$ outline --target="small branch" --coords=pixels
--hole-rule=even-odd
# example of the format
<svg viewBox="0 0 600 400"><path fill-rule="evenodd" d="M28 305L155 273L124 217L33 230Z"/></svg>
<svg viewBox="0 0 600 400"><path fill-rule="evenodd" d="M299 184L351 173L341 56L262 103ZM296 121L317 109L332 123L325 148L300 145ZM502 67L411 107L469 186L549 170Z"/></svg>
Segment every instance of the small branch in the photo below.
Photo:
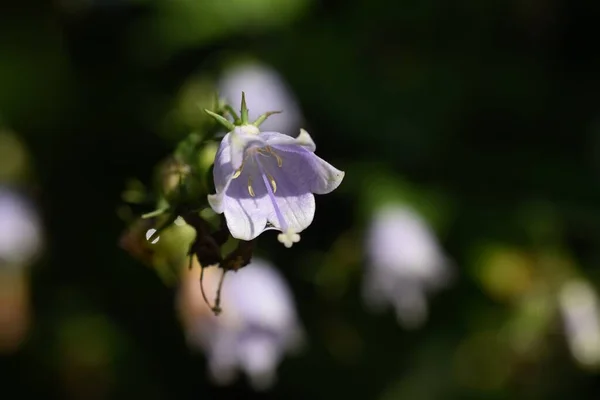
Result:
<svg viewBox="0 0 600 400"><path fill-rule="evenodd" d="M227 270L223 270L223 272L221 276L217 290L215 301L215 304L212 310L215 315L219 315L222 311L221 306L220 308L221 296L221 292L225 276L228 271Z"/></svg>
<svg viewBox="0 0 600 400"><path fill-rule="evenodd" d="M200 277L200 287L202 296L205 302L212 311L214 308L215 307L211 306L209 301L206 295L203 284L204 271L204 267L202 266L200 266L201 270Z"/></svg>

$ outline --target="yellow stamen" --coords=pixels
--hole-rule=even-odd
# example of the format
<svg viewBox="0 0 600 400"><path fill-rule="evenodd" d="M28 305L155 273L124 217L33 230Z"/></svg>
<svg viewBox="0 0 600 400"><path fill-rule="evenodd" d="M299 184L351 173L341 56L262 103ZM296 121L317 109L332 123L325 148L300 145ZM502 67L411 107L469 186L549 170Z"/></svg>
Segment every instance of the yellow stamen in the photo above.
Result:
<svg viewBox="0 0 600 400"><path fill-rule="evenodd" d="M276 158L278 167L282 167L282 158L269 146L266 147L266 148L268 152Z"/></svg>
<svg viewBox="0 0 600 400"><path fill-rule="evenodd" d="M236 179L237 178L241 175L242 171L242 167L240 167L234 174L232 177L232 179Z"/></svg>
<svg viewBox="0 0 600 400"><path fill-rule="evenodd" d="M263 156L267 156L269 155L269 151L268 148L260 148L256 150L257 153Z"/></svg>
<svg viewBox="0 0 600 400"><path fill-rule="evenodd" d="M276 182L273 177L269 174L267 174L268 179L271 184L273 191L273 193L276 193L277 187Z"/></svg>
<svg viewBox="0 0 600 400"><path fill-rule="evenodd" d="M248 191L251 197L255 197L255 194L252 185L252 181L250 177L248 179Z"/></svg>

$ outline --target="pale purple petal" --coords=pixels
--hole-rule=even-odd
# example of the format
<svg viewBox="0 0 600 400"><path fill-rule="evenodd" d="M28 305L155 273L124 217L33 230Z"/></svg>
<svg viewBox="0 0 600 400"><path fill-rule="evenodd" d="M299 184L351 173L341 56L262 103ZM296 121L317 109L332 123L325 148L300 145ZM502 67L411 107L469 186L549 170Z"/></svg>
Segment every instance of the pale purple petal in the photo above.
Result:
<svg viewBox="0 0 600 400"><path fill-rule="evenodd" d="M261 132L260 136L270 145L274 146L291 145L295 145L303 147L312 152L316 151L316 146L312 138L305 129L301 129L300 134L296 137L294 137L276 132Z"/></svg>
<svg viewBox="0 0 600 400"><path fill-rule="evenodd" d="M292 145L272 145L273 149L282 159L283 163L282 167L287 175L291 177L295 185L300 186L299 190L304 191L308 191L317 194L326 194L331 192L337 188L341 183L344 177L345 173L337 169L310 151L300 146ZM270 140L267 144L271 145Z"/></svg>
<svg viewBox="0 0 600 400"><path fill-rule="evenodd" d="M289 197L277 196L275 198L282 215L288 228L296 233L300 233L312 223L316 209L314 195L307 193L302 195ZM279 219L275 212L271 211L266 219L277 229L284 231L284 227L281 226Z"/></svg>
<svg viewBox="0 0 600 400"><path fill-rule="evenodd" d="M209 204L214 211L220 214L224 212L226 207L226 197L229 186L236 170L241 166L244 159L244 153L248 145L256 143L262 145L263 141L256 135L245 131L238 127L233 131L228 133L222 140L216 155L213 170L213 177L217 194L208 195L208 200ZM238 210L239 206L243 207L243 205L232 204L231 207L230 215L238 215L242 210ZM238 222L238 228L247 233L247 226L248 220ZM229 217L226 217L229 223ZM232 221L232 224L236 222Z"/></svg>
<svg viewBox="0 0 600 400"><path fill-rule="evenodd" d="M231 154L229 142L231 133L227 133L222 140L215 157L213 172L213 177L216 190L218 194L223 191L229 179L234 174L234 169L231 163Z"/></svg>
<svg viewBox="0 0 600 400"><path fill-rule="evenodd" d="M223 213L225 205L224 198L225 192L230 180L234 173L234 169L231 163L231 151L229 143L231 133L227 133L224 137L221 142L215 157L213 172L213 178L216 190L216 194L212 194L207 196L209 204L214 211L219 214Z"/></svg>
<svg viewBox="0 0 600 400"><path fill-rule="evenodd" d="M326 194L331 192L337 188L341 183L345 175L344 172L337 169L322 159L315 155L313 155L311 165L313 173L314 173L311 188L312 192L316 194Z"/></svg>
<svg viewBox="0 0 600 400"><path fill-rule="evenodd" d="M228 228L233 237L242 240L249 241L254 239L264 231L267 219L262 212L256 212L248 211L249 207L244 200L238 199L226 198L225 200L224 211Z"/></svg>
<svg viewBox="0 0 600 400"><path fill-rule="evenodd" d="M302 175L302 170L307 168L302 158L287 158L280 155L282 163L280 168L275 157L260 159L261 171L264 175L265 186L271 185L272 193L268 194L270 202L276 202L277 208L272 204L267 219L277 229L283 231L290 229L297 233L301 232L312 223L315 212L315 200L308 183Z"/></svg>
<svg viewBox="0 0 600 400"><path fill-rule="evenodd" d="M269 204L264 202L267 197L267 192L260 177L253 168L245 168L237 178L230 180L224 193L223 204L223 208L230 233L235 238L243 240L251 240L255 238L264 231L266 225L268 212L270 211ZM252 189L248 188L250 184Z"/></svg>
<svg viewBox="0 0 600 400"><path fill-rule="evenodd" d="M236 170L241 167L245 156L245 150L251 145L256 145L260 146L264 145L264 140L260 137L258 128L250 125L237 126L233 131L228 134L228 141L230 149L230 161L233 169Z"/></svg>

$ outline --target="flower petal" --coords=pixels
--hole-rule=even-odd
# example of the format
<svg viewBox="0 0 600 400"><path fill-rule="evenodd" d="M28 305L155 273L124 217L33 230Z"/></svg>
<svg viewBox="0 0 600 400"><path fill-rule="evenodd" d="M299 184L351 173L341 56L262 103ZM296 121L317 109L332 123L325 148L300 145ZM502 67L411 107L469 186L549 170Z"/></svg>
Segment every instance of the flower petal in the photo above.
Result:
<svg viewBox="0 0 600 400"><path fill-rule="evenodd" d="M282 166L286 174L295 177L291 180L300 190L307 191L317 194L326 194L331 192L337 188L341 183L344 177L345 173L337 169L305 148L297 145L273 145L276 154L281 158Z"/></svg>
<svg viewBox="0 0 600 400"><path fill-rule="evenodd" d="M219 193L223 191L229 179L234 174L234 169L231 163L231 154L229 142L231 133L227 133L222 140L215 157L213 172L213 176L216 192Z"/></svg>
<svg viewBox="0 0 600 400"><path fill-rule="evenodd" d="M224 205L224 211L228 228L232 236L237 239L249 241L254 239L265 230L267 220L263 212L256 210L249 206L249 199L237 199L226 197Z"/></svg>
<svg viewBox="0 0 600 400"><path fill-rule="evenodd" d="M264 183L271 186L272 196L267 196L270 203L267 219L277 230L284 231L290 229L297 233L307 228L313 221L315 210L315 200L305 179L303 179L301 171L306 168L305 160L302 156L288 159L283 158L281 167L279 166L275 157L271 156L258 159L261 165L261 173L269 174L262 178ZM281 217L277 214L276 206L279 210Z"/></svg>
<svg viewBox="0 0 600 400"><path fill-rule="evenodd" d="M222 214L223 213L225 209L224 204L225 204L224 199L224 194L222 191L221 193L211 194L207 196L207 199L210 206L214 212L218 214Z"/></svg>
<svg viewBox="0 0 600 400"><path fill-rule="evenodd" d="M267 192L254 164L248 163L238 177L230 180L225 192L223 200L223 207L228 227L233 237L242 240L252 240L265 230L266 226L269 209L268 205L265 201L267 197Z"/></svg>
<svg viewBox="0 0 600 400"><path fill-rule="evenodd" d="M263 141L257 136L237 129L226 134L222 140L216 155L213 170L213 177L216 190L216 194L208 195L208 203L215 212L220 214L224 212L225 208L225 200L224 196L235 172L240 168L243 162L245 150L248 145L256 143L263 144Z"/></svg>
<svg viewBox="0 0 600 400"><path fill-rule="evenodd" d="M263 138L268 145L276 146L289 145L294 145L301 146L312 152L316 151L316 146L313 140L306 130L301 129L299 135L295 138L291 136L286 135L276 132L261 132L260 137Z"/></svg>
<svg viewBox="0 0 600 400"><path fill-rule="evenodd" d="M305 195L287 197L275 196L277 204L289 229L290 229L297 233L301 232L311 224L314 218L315 212L315 202L314 195L310 193L303 194ZM278 219L274 210L268 214L267 220L276 228L282 230Z"/></svg>
<svg viewBox="0 0 600 400"><path fill-rule="evenodd" d="M230 161L234 171L240 168L244 160L246 148L250 145L255 144L259 146L264 145L264 141L260 136L258 132L258 128L251 126L241 126L236 128L228 134L228 142L230 150ZM222 141L225 142L225 137ZM252 130L256 130L256 133Z"/></svg>
<svg viewBox="0 0 600 400"><path fill-rule="evenodd" d="M224 136L215 157L213 172L213 178L216 191L216 194L211 194L207 196L207 200L213 211L219 214L224 213L224 195L230 181L234 173L234 169L231 163L231 154L229 142L230 136L230 132Z"/></svg>
<svg viewBox="0 0 600 400"><path fill-rule="evenodd" d="M337 188L341 183L346 173L337 169L319 157L315 155L312 158L312 167L314 174L311 189L314 194L326 194L331 192Z"/></svg>

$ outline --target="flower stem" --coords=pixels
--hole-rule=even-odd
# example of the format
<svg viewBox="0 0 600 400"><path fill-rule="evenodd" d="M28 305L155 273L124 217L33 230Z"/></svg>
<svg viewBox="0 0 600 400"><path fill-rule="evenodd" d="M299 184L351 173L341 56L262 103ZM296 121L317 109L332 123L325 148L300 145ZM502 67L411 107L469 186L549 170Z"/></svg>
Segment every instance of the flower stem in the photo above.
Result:
<svg viewBox="0 0 600 400"><path fill-rule="evenodd" d="M218 286L215 300L215 304L212 310L215 315L219 315L222 311L221 306L220 308L221 296L221 292L225 276L228 271L224 269L220 279Z"/></svg>

